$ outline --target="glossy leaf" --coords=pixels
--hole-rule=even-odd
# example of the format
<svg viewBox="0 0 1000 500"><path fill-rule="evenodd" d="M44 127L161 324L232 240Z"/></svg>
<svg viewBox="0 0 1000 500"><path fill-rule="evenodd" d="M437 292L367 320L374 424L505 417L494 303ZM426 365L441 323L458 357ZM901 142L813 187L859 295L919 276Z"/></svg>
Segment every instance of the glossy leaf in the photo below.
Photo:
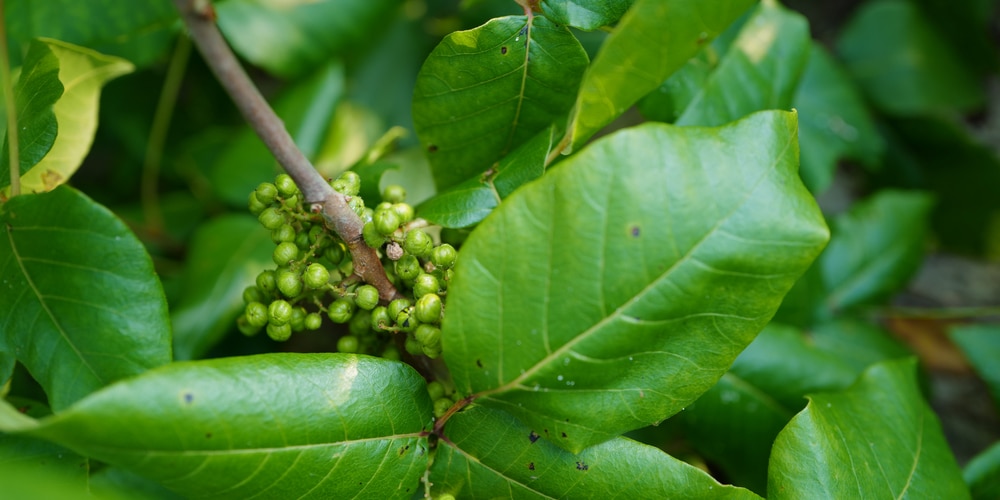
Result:
<svg viewBox="0 0 1000 500"><path fill-rule="evenodd" d="M505 412L480 406L476 406L454 415L445 426L446 440L440 441L431 470L432 495L448 494L458 498L684 498L701 499L730 498L760 498L747 490L720 484L703 471L672 457L653 447L620 437L589 448L577 454L572 454L539 437L546 432L526 426Z"/></svg>
<svg viewBox="0 0 1000 500"><path fill-rule="evenodd" d="M686 63L699 49L725 29L755 2L751 0L718 0L694 2L683 0L636 0L605 42L584 76L569 128L572 145L578 146L667 79L667 77Z"/></svg>
<svg viewBox="0 0 1000 500"><path fill-rule="evenodd" d="M701 92L718 63L718 53L713 49L718 40L701 51L674 73L655 90L650 93L637 103L637 107L647 119L669 123L674 123L691 103Z"/></svg>
<svg viewBox="0 0 1000 500"><path fill-rule="evenodd" d="M4 288L0 302L0 350L14 353L46 391L53 410L58 411L105 385L170 361L170 334L165 297L150 258L141 244L124 224L105 208L69 187L60 187L49 193L17 196L8 202L0 219L4 231L0 241L0 275Z"/></svg>
<svg viewBox="0 0 1000 500"><path fill-rule="evenodd" d="M862 88L873 105L884 112L895 115L910 115L952 110L967 111L979 107L985 100L985 95L974 74L962 66L946 40L939 35L913 2L902 0L881 0L864 5L846 25L837 43L837 51L848 70Z"/></svg>
<svg viewBox="0 0 1000 500"><path fill-rule="evenodd" d="M843 159L855 160L870 168L876 167L885 148L884 142L863 99L848 75L819 43L813 42L809 59L798 85L792 103L800 114L801 171L805 184L815 193L824 191L832 181L837 161Z"/></svg>
<svg viewBox="0 0 1000 500"><path fill-rule="evenodd" d="M858 375L873 364L889 359L905 358L914 355L911 351L891 334L878 326L862 320L848 317L812 325L805 331L808 345L835 357L842 363L852 367Z"/></svg>
<svg viewBox="0 0 1000 500"><path fill-rule="evenodd" d="M915 362L911 360L885 361L868 369L859 381L846 391L810 395L810 403L779 435L774 445L769 465L768 498L872 498L881 497L948 498L961 499L969 496L959 469L943 436L937 418L922 398L915 379Z"/></svg>
<svg viewBox="0 0 1000 500"><path fill-rule="evenodd" d="M250 496L340 498L359 496L394 498L412 496L428 463L426 428L432 412L424 381L414 370L400 363L364 356L333 354L272 354L249 357L174 363L101 390L56 416L38 420L28 419L6 405L0 413L0 430L46 438L108 463L140 473L189 498L246 498Z"/></svg>
<svg viewBox="0 0 1000 500"><path fill-rule="evenodd" d="M533 427L549 429L558 445L574 451L667 418L712 386L770 318L784 294L825 244L828 233L816 206L798 179L795 114L765 111L716 130L653 124L618 132L559 164L542 177L515 192L469 236L462 249L443 327L444 356L460 392L477 395L482 403L508 410Z"/></svg>
<svg viewBox="0 0 1000 500"><path fill-rule="evenodd" d="M7 0L5 8L9 37L14 43L27 44L35 37L50 37L69 43L85 46L102 53L123 57L140 66L145 66L154 62L165 53L176 34L178 14L171 0L145 0L139 3L132 0L88 0L84 2L76 0ZM16 48L12 53L17 54Z"/></svg>
<svg viewBox="0 0 1000 500"><path fill-rule="evenodd" d="M49 473L64 479L77 488L77 496L86 493L90 465L88 459L70 451L58 445L38 438L0 433L0 472L13 468L30 469L42 474ZM19 398L11 398L7 401L21 413L37 418L51 413L44 404ZM12 476L0 481L5 487L5 495Z"/></svg>
<svg viewBox="0 0 1000 500"><path fill-rule="evenodd" d="M401 2L397 0L319 0L304 2L276 2L268 0L230 0L216 5L219 27L235 51L250 62L279 76L288 77L298 76L338 56L345 55L350 48L372 39L373 33Z"/></svg>
<svg viewBox="0 0 1000 500"><path fill-rule="evenodd" d="M13 89L17 109L16 113L18 136L19 171L22 175L41 160L49 151L56 138L58 127L53 106L63 93L64 88L59 78L59 60L46 44L36 40L29 47L20 76ZM11 173L10 168L10 147L5 110L4 123L0 125L0 130L3 134L0 164L0 187L5 195L10 196Z"/></svg>
<svg viewBox="0 0 1000 500"><path fill-rule="evenodd" d="M88 483L91 494L100 499L113 495L120 495L126 498L137 500L183 500L184 498L149 479L115 466L105 466L91 474Z"/></svg>
<svg viewBox="0 0 1000 500"><path fill-rule="evenodd" d="M545 16L557 24L566 25L585 30L594 30L617 22L635 0L542 0L540 6Z"/></svg>
<svg viewBox="0 0 1000 500"><path fill-rule="evenodd" d="M994 325L964 325L953 327L949 332L949 337L961 350L966 358L986 384L997 406L1000 407L1000 356L1000 326Z"/></svg>
<svg viewBox="0 0 1000 500"><path fill-rule="evenodd" d="M510 16L492 20L473 30L455 32L445 38L427 58L418 75L413 100L414 128L428 154L438 188L447 188L486 171L504 156L564 116L570 109L588 60L586 53L569 30L541 17Z"/></svg>
<svg viewBox="0 0 1000 500"><path fill-rule="evenodd" d="M193 238L187 254L187 268L184 274L180 301L173 307L171 317L174 334L173 343L174 355L179 361L200 357L231 328L244 307L242 296L244 288L254 284L257 274L272 263L271 255L275 247L267 230L261 227L258 221L249 215L230 215L217 218L200 226Z"/></svg>
<svg viewBox="0 0 1000 500"><path fill-rule="evenodd" d="M808 60L811 47L808 24L804 17L782 7L772 0L764 0L761 5L747 21L700 93L696 96L677 120L677 125L701 125L716 126L735 120L752 112L767 109L790 109L794 93Z"/></svg>
<svg viewBox="0 0 1000 500"><path fill-rule="evenodd" d="M78 168L89 151L97 128L99 100L102 86L108 81L133 70L132 64L122 59L103 55L85 48L50 39L44 39L38 42L46 47L34 50L48 50L58 61L58 74L63 88L62 93L51 109L57 123L58 134L51 138L51 145L40 159L35 161L30 169L22 170L21 185L22 192L43 192L67 181ZM0 185L5 187L4 194L9 195L9 166L5 158L0 165L0 177L6 178ZM31 104L24 112L32 112L35 106ZM47 90L40 95L48 95Z"/></svg>
<svg viewBox="0 0 1000 500"><path fill-rule="evenodd" d="M971 497L976 500L988 500L1000 497L1000 442L994 444L985 451L972 459L965 467L963 475L971 491Z"/></svg>
<svg viewBox="0 0 1000 500"><path fill-rule="evenodd" d="M499 161L494 172L489 175L478 175L432 198L417 208L418 215L436 224L449 228L460 228L473 226L481 221L505 198L521 185L543 175L547 158L552 146L553 127L539 133L516 150Z"/></svg>

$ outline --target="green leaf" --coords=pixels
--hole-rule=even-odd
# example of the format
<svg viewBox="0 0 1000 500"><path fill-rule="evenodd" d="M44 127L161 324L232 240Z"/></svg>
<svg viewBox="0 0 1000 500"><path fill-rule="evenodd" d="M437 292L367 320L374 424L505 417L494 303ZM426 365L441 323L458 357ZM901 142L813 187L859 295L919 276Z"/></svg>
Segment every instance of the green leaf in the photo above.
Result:
<svg viewBox="0 0 1000 500"><path fill-rule="evenodd" d="M445 438L440 441L431 470L432 495L436 496L448 493L458 498L666 498L674 497L696 499L737 498L759 498L751 492L731 486L720 484L703 471L672 457L653 447L620 437L589 448L577 454L571 454L543 439L544 430L528 427L505 412L476 405L449 418L445 430Z"/></svg>
<svg viewBox="0 0 1000 500"><path fill-rule="evenodd" d="M0 301L0 350L14 353L46 391L51 406L58 411L111 382L137 374L170 361L170 335L166 302L150 258L141 244L123 223L105 208L69 187L62 186L49 193L19 196L10 200L0 215L3 231L0 242L0 276L5 290Z"/></svg>
<svg viewBox="0 0 1000 500"><path fill-rule="evenodd" d="M271 256L274 246L267 231L262 228L256 219L248 215L225 215L203 224L194 236L188 250L180 300L173 308L171 316L174 331L173 346L175 359L184 360L201 357L231 328L244 307L242 296L243 289L254 284L257 274L272 262Z"/></svg>
<svg viewBox="0 0 1000 500"><path fill-rule="evenodd" d="M9 35L14 44L26 44L35 37L49 37L90 48L100 52L126 58L140 67L152 64L165 53L176 35L178 14L176 9L170 0L149 0L138 2L131 0L88 0L84 2L76 0L7 0L5 12ZM20 51L15 48L10 52L17 55Z"/></svg>
<svg viewBox="0 0 1000 500"><path fill-rule="evenodd" d="M574 451L669 417L713 385L773 314L782 296L823 247L829 235L815 204L797 178L796 115L783 112L764 112L716 129L649 124L616 133L559 164L546 175L516 191L470 235L464 245L449 296L449 313L443 325L444 356L460 392L476 395L483 403L506 409L533 427L549 429L558 445Z"/></svg>
<svg viewBox="0 0 1000 500"><path fill-rule="evenodd" d="M88 459L74 453L59 445L34 437L0 433L0 471L8 470L13 467L36 471L40 474L46 473L66 479L66 484L74 484L78 490L76 494L81 495L85 493L88 481L89 463ZM46 406L38 402L17 398L11 398L7 402L23 414L38 418L51 413ZM9 483L3 482L6 495Z"/></svg>
<svg viewBox="0 0 1000 500"><path fill-rule="evenodd" d="M985 381L995 403L1000 407L1000 363L996 362L1000 359L1000 325L964 325L951 328L949 332L949 337L961 350L978 375Z"/></svg>
<svg viewBox="0 0 1000 500"><path fill-rule="evenodd" d="M125 60L100 54L89 49L50 39L42 39L36 43L46 46L33 50L44 51L46 47L58 61L58 73L63 89L61 95L51 108L58 126L58 134L48 141L53 141L40 160L35 159L30 169L22 169L21 184L22 192L43 192L67 181L80 165L89 151L97 128L99 100L102 86L108 81L134 70L132 64ZM6 197L10 195L9 166L5 150L4 158L0 160L0 184ZM37 89L37 95L29 87L26 91L28 98L43 97L48 101L52 96L52 90ZM26 112L38 111L45 113L44 109L35 108L34 104L27 104ZM45 124L50 134L56 132ZM50 63L46 63L47 71L51 71ZM20 163L25 166L25 159Z"/></svg>
<svg viewBox="0 0 1000 500"><path fill-rule="evenodd" d="M571 107L588 59L581 45L567 28L557 26L543 17L510 16L492 20L474 30L455 32L446 37L427 58L418 75L413 100L414 128L429 156L437 186L442 189L455 185L489 169L501 158L565 115Z"/></svg>
<svg viewBox="0 0 1000 500"><path fill-rule="evenodd" d="M216 5L219 27L235 51L250 62L280 76L288 78L300 75L338 56L344 55L354 46L376 39L372 32L387 21L392 12L401 2L396 0L326 0L279 2L268 0L230 0Z"/></svg>
<svg viewBox="0 0 1000 500"><path fill-rule="evenodd" d="M699 52L673 74L655 90L644 97L637 105L643 116L650 120L674 123L707 84L708 79L718 64L718 55L713 47L721 38L717 38L715 42Z"/></svg>
<svg viewBox="0 0 1000 500"><path fill-rule="evenodd" d="M753 4L753 0L717 0L709 2L693 2L686 0L637 0L622 18L584 75L569 128L572 145L578 146L667 79L667 77L686 63L704 45L723 31L749 7Z"/></svg>
<svg viewBox="0 0 1000 500"><path fill-rule="evenodd" d="M881 0L865 4L846 25L837 43L837 52L874 106L891 115L906 115L925 114L943 111L967 111L980 107L985 101L984 91L973 73L961 65L960 60L945 40L933 28L914 3L904 0Z"/></svg>
<svg viewBox="0 0 1000 500"><path fill-rule="evenodd" d="M117 495L131 499L160 500L184 500L182 496L178 495L149 479L115 466L105 466L91 475L88 484L92 495L102 499L113 495Z"/></svg>
<svg viewBox="0 0 1000 500"><path fill-rule="evenodd" d="M412 496L428 463L426 428L431 419L431 404L422 377L405 364L364 356L336 354L289 354L285 353L170 364L96 393L63 412L38 421L27 419L5 404L0 413L0 430L47 438L89 456L146 476L189 498L203 497L244 498L253 495L293 498L310 495L322 498L372 497L391 498Z"/></svg>
<svg viewBox="0 0 1000 500"><path fill-rule="evenodd" d="M793 106L800 112L801 171L804 183L815 193L824 191L830 184L838 160L845 159L855 160L870 168L876 168L885 148L884 142L863 99L846 73L833 59L822 45L813 41L808 63L801 77L793 99Z"/></svg>
<svg viewBox="0 0 1000 500"><path fill-rule="evenodd" d="M677 120L677 125L701 125L716 126L735 120L752 112L767 109L790 109L794 93L808 60L811 46L808 23L804 17L782 7L772 0L764 0L747 22L703 88Z"/></svg>
<svg viewBox="0 0 1000 500"><path fill-rule="evenodd" d="M914 354L891 334L875 325L854 318L840 318L835 320L812 325L806 330L807 342L817 349L833 356L840 362L851 366L858 375L873 364L889 359L905 358Z"/></svg>
<svg viewBox="0 0 1000 500"><path fill-rule="evenodd" d="M59 60L46 44L36 40L29 47L20 75L13 89L16 106L16 115L18 136L19 170L22 176L48 153L57 136L58 126L53 106L63 93L64 88L59 79ZM0 131L3 135L0 162L0 188L5 188L2 193L9 197L11 184L10 165L10 146L6 118L0 126Z"/></svg>
<svg viewBox="0 0 1000 500"><path fill-rule="evenodd" d="M1000 497L1000 442L993 444L990 448L973 458L965 467L963 476L971 491L971 498L978 500L988 500Z"/></svg>
<svg viewBox="0 0 1000 500"><path fill-rule="evenodd" d="M778 436L773 448L769 465L768 497L773 499L906 497L959 499L969 497L959 469L943 436L936 416L923 400L915 380L915 361L909 360L885 361L868 369L855 385L845 391L811 395L809 404Z"/></svg>
<svg viewBox="0 0 1000 500"><path fill-rule="evenodd" d="M343 64L333 62L321 68L309 77L301 80L277 98L273 105L276 113L286 125L299 147L307 157L313 158L319 153L344 91L345 79ZM270 182L278 172L277 163L262 141L249 126L243 125L235 137L225 134L219 147L225 148L209 170L208 176L212 186L218 195L234 206L245 207L249 193L262 182Z"/></svg>
<svg viewBox="0 0 1000 500"><path fill-rule="evenodd" d="M498 162L494 173L478 175L434 197L417 207L418 215L436 224L449 228L461 228L473 226L483 220L500 202L521 185L540 176L544 173L547 158L552 147L554 126L539 133L512 153L507 155Z"/></svg>
<svg viewBox="0 0 1000 500"><path fill-rule="evenodd" d="M635 0L542 0L540 6L545 16L557 24L570 26L585 30L594 30L614 23L619 20Z"/></svg>

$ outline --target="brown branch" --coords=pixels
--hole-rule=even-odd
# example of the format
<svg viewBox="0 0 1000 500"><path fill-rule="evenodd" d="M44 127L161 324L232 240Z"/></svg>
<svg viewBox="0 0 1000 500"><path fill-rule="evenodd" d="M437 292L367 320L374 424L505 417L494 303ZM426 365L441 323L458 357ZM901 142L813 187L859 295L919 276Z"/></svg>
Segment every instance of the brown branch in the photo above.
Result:
<svg viewBox="0 0 1000 500"><path fill-rule="evenodd" d="M173 0L191 37L206 62L243 115L283 168L295 181L313 212L323 214L329 227L345 241L351 253L355 271L364 281L376 287L383 302L397 298L398 292L387 278L375 250L366 245L362 236L363 222L349 206L347 198L333 189L316 170L294 142L284 125L243 69L215 23L215 12L210 0Z"/></svg>

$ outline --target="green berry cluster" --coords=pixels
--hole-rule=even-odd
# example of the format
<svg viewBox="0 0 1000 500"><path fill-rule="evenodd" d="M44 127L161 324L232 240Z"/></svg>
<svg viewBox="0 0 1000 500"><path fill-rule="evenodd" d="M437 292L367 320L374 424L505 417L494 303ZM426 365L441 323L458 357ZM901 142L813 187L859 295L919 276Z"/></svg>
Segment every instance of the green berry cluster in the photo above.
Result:
<svg viewBox="0 0 1000 500"><path fill-rule="evenodd" d="M433 411L435 418L440 419L461 397L458 393L454 392L454 388L439 381L430 381L427 385L427 389L433 403Z"/></svg>
<svg viewBox="0 0 1000 500"><path fill-rule="evenodd" d="M388 186L383 193L382 200L375 208L366 207L360 195L360 177L349 170L332 182L330 186L347 197L349 205L364 222L363 236L366 243L378 252L388 279L396 288L400 298L384 304L376 287L364 283L354 274L351 256L342 240L325 226L322 215L312 213L302 206L302 194L288 175L278 175L273 183L263 183L249 195L249 208L271 235L276 246L272 255L276 267L259 273L255 284L244 291L245 312L238 320L239 329L249 336L264 330L273 340L286 341L293 332L321 329L324 315L334 323L347 325L347 331L337 340L337 351L371 354L400 359L399 345L410 355L436 358L441 355L441 323L444 313L448 285L452 279L457 252L450 244L438 244L429 232L425 221L415 220L413 207L405 202L406 191L400 186Z"/></svg>

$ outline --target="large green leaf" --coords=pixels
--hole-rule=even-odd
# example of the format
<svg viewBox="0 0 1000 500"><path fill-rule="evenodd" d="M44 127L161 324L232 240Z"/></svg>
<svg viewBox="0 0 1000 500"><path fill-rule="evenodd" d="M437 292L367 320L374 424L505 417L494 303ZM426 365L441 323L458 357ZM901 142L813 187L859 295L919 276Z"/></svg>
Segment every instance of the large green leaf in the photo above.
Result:
<svg viewBox="0 0 1000 500"><path fill-rule="evenodd" d="M636 0L630 10L624 15L612 34L605 42L584 76L569 129L572 145L579 145L617 117L641 98L664 82L668 76L685 64L704 45L724 30L753 4L753 0L715 0L694 2L687 0Z"/></svg>
<svg viewBox="0 0 1000 500"><path fill-rule="evenodd" d="M959 469L943 435L937 418L924 401L915 381L915 363L912 359L882 362L869 368L856 384L844 391L811 395L809 404L778 436L773 448L769 465L768 497L776 499L829 498L939 498L958 499L970 497Z"/></svg>
<svg viewBox="0 0 1000 500"><path fill-rule="evenodd" d="M838 160L847 158L858 161L871 168L876 167L885 148L884 141L875 126L871 115L860 94L846 73L820 43L813 42L808 62L799 82L792 103L800 114L801 173L805 184L814 192L822 192L829 186Z"/></svg>
<svg viewBox="0 0 1000 500"><path fill-rule="evenodd" d="M236 318L243 309L242 292L245 287L254 284L255 277L271 260L274 244L255 218L248 215L230 215L217 218L199 227L188 250L180 301L173 307L171 317L174 331L173 346L175 359L184 360L200 357L232 327Z"/></svg>
<svg viewBox="0 0 1000 500"><path fill-rule="evenodd" d="M571 454L540 437L552 431L528 427L505 412L479 406L475 406L455 415L446 423L445 438L440 441L431 470L432 495L448 493L458 498L670 498L710 499L723 498L760 498L747 490L720 484L703 471L676 459L653 447L620 437L589 448L578 454Z"/></svg>
<svg viewBox="0 0 1000 500"><path fill-rule="evenodd" d="M979 106L986 100L983 89L972 72L961 64L946 40L939 35L913 2L902 0L881 0L865 4L847 25L837 43L837 51L849 71L876 107L885 112L896 115L910 115L952 110L968 111Z"/></svg>
<svg viewBox="0 0 1000 500"><path fill-rule="evenodd" d="M677 120L677 125L703 125L716 126L735 120L752 112L767 109L790 109L794 93L808 60L811 46L808 24L804 17L780 6L773 0L764 0L761 5L747 21L700 93L696 96Z"/></svg>
<svg viewBox="0 0 1000 500"><path fill-rule="evenodd" d="M300 75L344 53L352 47L377 38L372 36L401 2L396 0L323 0L280 2L270 0L229 0L216 6L219 27L236 52L249 61L279 76L290 77Z"/></svg>
<svg viewBox="0 0 1000 500"><path fill-rule="evenodd" d="M1000 325L965 325L952 328L949 332L949 337L962 351L966 358L986 384L996 404L1000 407L1000 361Z"/></svg>
<svg viewBox="0 0 1000 500"><path fill-rule="evenodd" d="M829 234L815 203L797 178L796 115L783 112L763 112L718 129L649 124L613 134L560 164L540 179L521 187L473 232L462 249L443 327L444 355L459 390L487 404L507 409L533 427L549 429L558 444L573 451L663 419L680 410L713 385L772 315L783 295L824 246Z"/></svg>
<svg viewBox="0 0 1000 500"><path fill-rule="evenodd" d="M635 0L542 0L540 6L546 17L558 24L571 26L585 30L592 30L615 23L624 14Z"/></svg>
<svg viewBox="0 0 1000 500"><path fill-rule="evenodd" d="M0 215L3 231L0 244L0 274L4 287L0 300L0 350L14 353L45 389L53 409L58 411L103 386L170 361L170 334L166 302L150 258L141 244L126 226L105 208L69 187L62 186L49 193L19 196L9 201Z"/></svg>
<svg viewBox="0 0 1000 500"><path fill-rule="evenodd" d="M586 53L568 29L557 25L543 17L511 16L492 20L476 29L453 33L444 39L427 58L418 75L413 100L414 129L427 149L438 188L447 188L489 169L501 158L565 115L570 109L588 60Z"/></svg>
<svg viewBox="0 0 1000 500"><path fill-rule="evenodd" d="M260 356L174 363L106 388L57 415L39 420L29 419L5 404L0 412L0 429L48 439L92 457L142 474L189 498L246 498L250 496L340 498L363 496L374 498L403 498L412 496L428 463L426 427L431 422L431 404L422 378L411 368L400 363L365 356L334 354L272 354Z"/></svg>
<svg viewBox="0 0 1000 500"><path fill-rule="evenodd" d="M3 472L16 468L26 471L31 470L39 474L49 474L65 479L66 484L77 487L76 495L82 495L86 492L90 464L87 458L80 456L61 446L38 438L13 434L0 433L0 481L4 486L5 495L9 494L7 489L14 477L3 477ZM37 418L47 415L51 413L46 406L38 402L17 398L11 398L7 401L21 413Z"/></svg>
<svg viewBox="0 0 1000 500"><path fill-rule="evenodd" d="M26 103L25 113L37 112L46 115L50 105L59 133L55 134L55 125L32 123L38 118L30 117L29 125L33 131L42 126L53 136L45 139L51 147L45 147L42 157L31 156L30 170L23 168L29 158L21 159L21 192L38 192L47 191L64 182L77 170L90 149L98 123L98 111L101 87L108 81L133 70L132 64L125 60L100 54L88 49L49 39L44 39L32 43L41 45L30 49L36 53L50 53L58 62L58 76L63 90L54 105L48 100L52 97L54 89L23 88L25 98L41 98L46 99L40 109L32 102ZM9 165L5 149L4 158L0 160L0 184L5 195L10 195ZM51 60L46 54L46 71L51 71ZM32 134L38 141L43 138ZM48 123L50 118L41 118Z"/></svg>
<svg viewBox="0 0 1000 500"><path fill-rule="evenodd" d="M6 0L6 20L10 37L14 44L26 44L35 37L50 37L128 59L139 66L146 66L154 62L166 52L176 33L178 13L171 0L88 0L83 2L76 0ZM17 54L16 48L12 53Z"/></svg>
<svg viewBox="0 0 1000 500"><path fill-rule="evenodd" d="M41 160L49 151L56 138L58 127L53 106L62 94L64 89L59 79L59 60L46 44L36 41L30 45L21 70L20 77L13 88L16 107L16 117L19 151L19 171L22 175ZM10 168L10 145L7 130L6 109L3 111L4 121L0 126L3 146L0 159L0 188L4 188L3 193L9 196L9 187L11 183Z"/></svg>
<svg viewBox="0 0 1000 500"><path fill-rule="evenodd" d="M971 491L972 498L978 500L988 500L1000 497L1000 442L993 444L990 448L973 458L966 466L963 473L965 480Z"/></svg>

